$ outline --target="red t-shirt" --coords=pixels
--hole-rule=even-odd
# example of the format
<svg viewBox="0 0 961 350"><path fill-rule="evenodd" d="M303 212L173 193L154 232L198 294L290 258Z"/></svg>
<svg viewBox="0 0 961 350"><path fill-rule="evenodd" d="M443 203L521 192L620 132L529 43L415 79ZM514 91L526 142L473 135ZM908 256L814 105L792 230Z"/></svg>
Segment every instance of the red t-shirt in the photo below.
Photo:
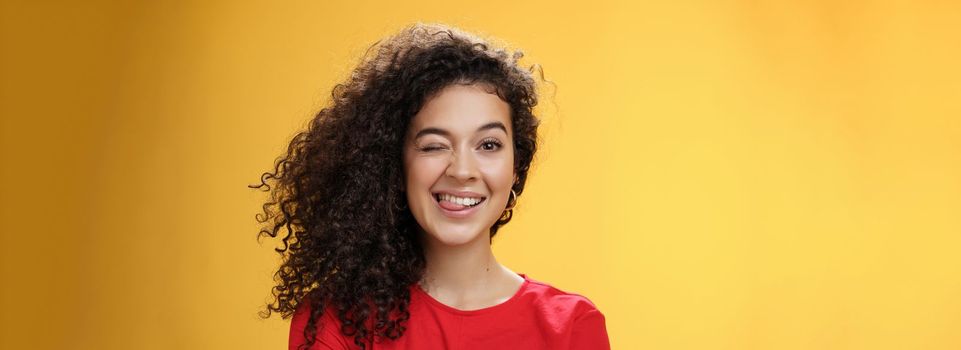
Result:
<svg viewBox="0 0 961 350"><path fill-rule="evenodd" d="M503 303L482 309L465 311L453 308L436 300L415 284L411 286L410 318L405 325L406 329L402 336L395 340L386 339L373 345L373 349L576 349L604 350L610 349L604 316L591 301L581 295L564 292L545 283L530 279L524 274L518 274L525 279L520 288L513 296ZM351 337L344 336L340 331L340 323L330 306L317 325L324 324L317 334L317 340L311 349L319 350L334 349L358 349ZM289 340L289 349L293 350L305 342L303 331L309 316L309 303L304 302L295 313L291 321Z"/></svg>

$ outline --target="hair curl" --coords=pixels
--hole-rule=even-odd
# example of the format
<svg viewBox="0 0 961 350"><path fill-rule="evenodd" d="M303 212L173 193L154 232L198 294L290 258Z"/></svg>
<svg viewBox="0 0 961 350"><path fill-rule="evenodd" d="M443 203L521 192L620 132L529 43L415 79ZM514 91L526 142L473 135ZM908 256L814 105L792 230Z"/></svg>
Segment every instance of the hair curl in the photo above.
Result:
<svg viewBox="0 0 961 350"><path fill-rule="evenodd" d="M493 48L484 40L454 28L438 25L415 24L372 46L346 81L335 86L330 103L311 120L307 128L293 136L285 154L276 160L273 171L262 174L260 184L248 186L272 193L255 219L264 226L256 237L280 237L282 262L274 277L277 285L272 288L273 300L260 315L266 319L275 311L285 319L292 316L302 303L309 303L311 312L304 333L309 348L316 340L316 325L325 308L333 307L342 324L341 333L354 338L354 343L362 349L376 338L398 339L405 330L405 321L409 319L410 286L421 279L425 266L423 249L417 235L416 222L407 205L402 186L404 179L402 156L404 137L411 119L428 99L450 84L484 84L510 105L517 180L511 187L519 197L523 193L529 169L536 150L539 119L532 113L538 98L532 73L537 65L524 70L517 64L523 52ZM511 220L513 210L507 210L489 229L491 240L500 227Z"/></svg>

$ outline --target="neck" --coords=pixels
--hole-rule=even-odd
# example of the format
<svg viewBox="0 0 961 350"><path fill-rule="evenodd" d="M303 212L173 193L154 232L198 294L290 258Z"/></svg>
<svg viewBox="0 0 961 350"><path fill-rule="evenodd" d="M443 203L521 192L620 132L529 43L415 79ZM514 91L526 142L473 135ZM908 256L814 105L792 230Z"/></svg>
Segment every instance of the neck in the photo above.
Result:
<svg viewBox="0 0 961 350"><path fill-rule="evenodd" d="M488 234L478 235L478 239L459 245L453 246L431 239L428 235L424 235L424 248L426 264L426 269L420 287L430 292L439 292L445 294L467 296L482 292L491 284L504 275L504 267L498 263L493 254Z"/></svg>

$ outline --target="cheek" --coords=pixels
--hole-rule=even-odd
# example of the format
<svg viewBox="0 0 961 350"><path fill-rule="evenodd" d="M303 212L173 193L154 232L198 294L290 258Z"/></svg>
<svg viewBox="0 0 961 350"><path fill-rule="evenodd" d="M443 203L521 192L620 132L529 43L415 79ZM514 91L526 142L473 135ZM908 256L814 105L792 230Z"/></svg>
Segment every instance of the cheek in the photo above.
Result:
<svg viewBox="0 0 961 350"><path fill-rule="evenodd" d="M408 190L421 191L429 189L437 179L444 169L442 167L437 160L426 158L417 158L416 157L405 160L405 172L406 186Z"/></svg>
<svg viewBox="0 0 961 350"><path fill-rule="evenodd" d="M493 159L485 164L484 169L484 177L493 190L502 189L511 187L513 180L513 161L511 157L504 157L499 159Z"/></svg>

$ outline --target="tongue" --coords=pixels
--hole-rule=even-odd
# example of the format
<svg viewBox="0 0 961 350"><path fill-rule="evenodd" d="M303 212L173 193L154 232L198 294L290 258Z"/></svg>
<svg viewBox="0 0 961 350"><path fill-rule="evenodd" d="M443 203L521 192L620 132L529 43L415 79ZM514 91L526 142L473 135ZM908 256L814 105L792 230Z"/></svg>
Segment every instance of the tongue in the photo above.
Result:
<svg viewBox="0 0 961 350"><path fill-rule="evenodd" d="M444 200L441 200L439 203L442 208L453 211L459 211L468 208L468 206L455 203Z"/></svg>

